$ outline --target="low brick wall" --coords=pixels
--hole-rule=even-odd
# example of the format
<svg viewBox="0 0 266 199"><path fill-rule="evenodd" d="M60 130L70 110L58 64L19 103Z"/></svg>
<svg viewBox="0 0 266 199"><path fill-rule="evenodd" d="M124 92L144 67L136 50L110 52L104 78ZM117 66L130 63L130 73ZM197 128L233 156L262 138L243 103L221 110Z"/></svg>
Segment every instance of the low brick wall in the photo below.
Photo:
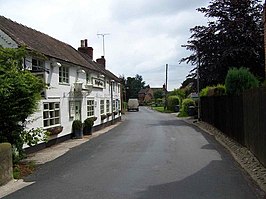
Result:
<svg viewBox="0 0 266 199"><path fill-rule="evenodd" d="M11 144L7 143L0 143L0 186L5 184L11 180L13 179L13 173L12 156L12 151Z"/></svg>

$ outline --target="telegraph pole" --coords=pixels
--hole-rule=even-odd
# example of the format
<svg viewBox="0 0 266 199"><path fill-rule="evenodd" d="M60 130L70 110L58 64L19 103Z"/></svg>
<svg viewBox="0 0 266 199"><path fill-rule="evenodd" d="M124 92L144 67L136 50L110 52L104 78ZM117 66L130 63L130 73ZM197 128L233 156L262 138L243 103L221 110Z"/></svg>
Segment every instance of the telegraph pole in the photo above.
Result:
<svg viewBox="0 0 266 199"><path fill-rule="evenodd" d="M110 33L98 33L97 36L102 36L103 42L103 56L105 56L105 47L104 38L106 35L110 35Z"/></svg>
<svg viewBox="0 0 266 199"><path fill-rule="evenodd" d="M164 93L165 91L164 95L165 93L165 103L164 110L166 110L167 106L167 86L168 82L167 84L168 80L168 64L166 64L166 71L165 75L166 77L165 88Z"/></svg>

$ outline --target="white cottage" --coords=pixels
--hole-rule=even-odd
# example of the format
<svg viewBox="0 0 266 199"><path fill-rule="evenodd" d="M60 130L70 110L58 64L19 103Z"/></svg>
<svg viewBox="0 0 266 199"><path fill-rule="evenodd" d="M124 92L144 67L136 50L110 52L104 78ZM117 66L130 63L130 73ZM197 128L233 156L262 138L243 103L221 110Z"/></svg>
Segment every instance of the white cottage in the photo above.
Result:
<svg viewBox="0 0 266 199"><path fill-rule="evenodd" d="M32 115L29 119L30 122L27 127L32 128L41 127L44 129L49 129L55 127L63 127L63 129L59 134L51 135L49 143L41 143L34 148L25 148L28 152L45 147L49 145L69 139L72 135L72 122L77 119L83 121L87 118L92 117L98 118L94 123L94 131L120 120L121 110L121 96L120 79L105 68L105 58L102 57L93 62L93 48L88 46L87 40L81 40L81 46L76 50L71 46L65 43L55 39L45 34L15 22L0 15L0 45L6 48L17 48L21 46L26 46L30 53L24 60L24 67L44 80L48 87L43 91L41 100L39 106L39 111Z"/></svg>

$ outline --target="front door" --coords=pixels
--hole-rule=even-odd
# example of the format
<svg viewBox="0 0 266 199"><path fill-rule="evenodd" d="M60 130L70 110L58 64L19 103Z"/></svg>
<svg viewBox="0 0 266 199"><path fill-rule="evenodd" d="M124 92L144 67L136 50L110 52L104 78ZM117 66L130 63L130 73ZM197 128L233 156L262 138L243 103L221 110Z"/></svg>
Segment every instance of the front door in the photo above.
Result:
<svg viewBox="0 0 266 199"><path fill-rule="evenodd" d="M75 120L81 120L81 102L79 101L75 101Z"/></svg>

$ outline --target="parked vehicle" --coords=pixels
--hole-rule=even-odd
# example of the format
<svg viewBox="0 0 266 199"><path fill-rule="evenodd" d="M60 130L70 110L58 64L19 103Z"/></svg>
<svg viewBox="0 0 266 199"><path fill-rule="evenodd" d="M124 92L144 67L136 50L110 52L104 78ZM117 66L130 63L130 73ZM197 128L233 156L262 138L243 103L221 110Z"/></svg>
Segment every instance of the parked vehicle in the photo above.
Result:
<svg viewBox="0 0 266 199"><path fill-rule="evenodd" d="M128 111L133 110L139 111L139 104L138 99L129 99L128 102L127 109Z"/></svg>

